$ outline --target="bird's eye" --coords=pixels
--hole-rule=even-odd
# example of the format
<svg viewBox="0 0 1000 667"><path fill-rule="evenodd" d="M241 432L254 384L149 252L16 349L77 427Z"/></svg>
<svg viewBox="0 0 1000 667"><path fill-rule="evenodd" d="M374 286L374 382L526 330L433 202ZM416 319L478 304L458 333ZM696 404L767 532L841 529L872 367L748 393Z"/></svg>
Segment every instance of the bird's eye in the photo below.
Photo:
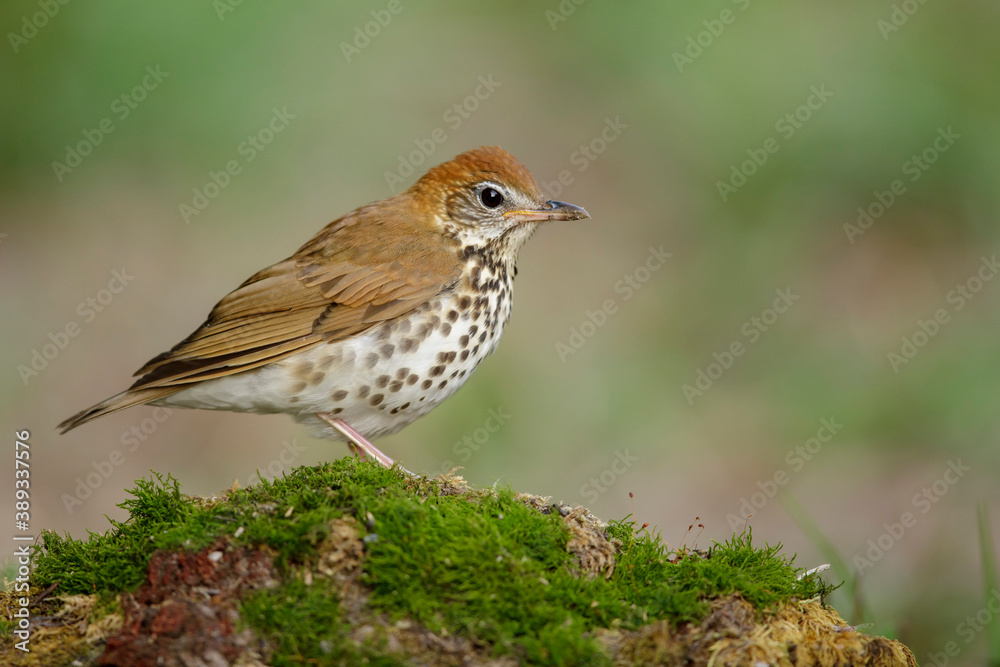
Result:
<svg viewBox="0 0 1000 667"><path fill-rule="evenodd" d="M491 209L496 208L502 204L504 200L503 195L496 189L492 187L485 187L480 193L479 197L483 205Z"/></svg>

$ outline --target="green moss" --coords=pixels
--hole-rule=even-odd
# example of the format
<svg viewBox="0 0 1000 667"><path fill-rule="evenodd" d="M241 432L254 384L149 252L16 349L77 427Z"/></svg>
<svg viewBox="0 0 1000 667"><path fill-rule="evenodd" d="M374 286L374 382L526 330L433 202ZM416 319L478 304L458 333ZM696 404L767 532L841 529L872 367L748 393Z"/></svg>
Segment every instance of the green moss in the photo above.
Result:
<svg viewBox="0 0 1000 667"><path fill-rule="evenodd" d="M636 628L658 619L696 622L706 617L711 600L737 592L760 610L793 598L806 599L827 594L831 589L815 576L799 578L800 571L774 547L754 548L747 533L704 552L671 553L656 534L637 530L630 520L610 524L607 532L622 543L611 578L582 576L567 545L572 536L558 512L542 514L509 491L461 491L434 481L408 479L394 472L347 458L320 466L299 468L285 477L209 501L184 497L175 478L141 480L124 506L131 516L105 534L77 540L46 533L44 549L36 557L35 583L41 586L60 580L60 593L117 592L134 589L144 581L148 559L156 549L202 549L224 535L240 545L269 548L284 582L279 588L250 592L241 602L242 619L272 646L274 664L301 664L313 660L349 663L362 656L372 664L396 664L377 640L358 647L345 639L350 629L338 599L338 589L327 578L306 587L298 573L315 565L332 520L352 515L365 534L362 583L372 619L380 611L392 621L404 618L442 636L461 637L495 655L511 654L534 664L607 664L607 657L590 632L597 628Z"/></svg>
<svg viewBox="0 0 1000 667"><path fill-rule="evenodd" d="M35 578L46 585L59 581L61 594L79 594L107 591L133 590L145 579L147 558L157 547L157 527L185 525L191 513L190 506L180 494L178 482L168 475L166 482L158 474L155 480L137 480L135 489L130 492L136 497L119 505L130 511L130 519L123 523L111 521L113 529L103 534L90 532L87 540L76 540L50 532L44 532L45 550L35 560Z"/></svg>
<svg viewBox="0 0 1000 667"><path fill-rule="evenodd" d="M737 593L758 609L767 609L789 599L807 599L826 596L835 588L824 584L819 576L798 577L802 571L794 566L794 557L786 558L781 555L781 545L754 548L750 531L735 536L725 543L715 545L704 553L682 550L671 554L657 534L647 532L635 533L634 523L625 521L610 523L609 532L624 543L613 579L624 601L634 605L651 618L668 618L675 621L699 621L707 614L709 600Z"/></svg>
<svg viewBox="0 0 1000 667"><path fill-rule="evenodd" d="M377 516L374 528L379 540L370 545L367 555L364 581L373 589L371 604L398 617L409 616L434 631L458 634L496 647L501 652L519 652L533 663L584 664L600 653L592 640L584 637L582 632L612 619L611 609L590 606L597 599L622 610L608 581L579 579L570 566L572 558L565 548L570 537L557 514L543 515L515 498L510 490L500 490L496 496L484 495L471 501L463 496L431 497L422 502L412 497L393 504Z"/></svg>
<svg viewBox="0 0 1000 667"><path fill-rule="evenodd" d="M336 591L329 586L319 585L307 586L299 580L293 580L278 589L253 591L241 603L241 616L245 624L253 629L273 647L273 655L269 663L275 667L309 664L360 664L393 666L406 664L392 656L383 654L381 645L356 647L347 641L349 629L344 620Z"/></svg>

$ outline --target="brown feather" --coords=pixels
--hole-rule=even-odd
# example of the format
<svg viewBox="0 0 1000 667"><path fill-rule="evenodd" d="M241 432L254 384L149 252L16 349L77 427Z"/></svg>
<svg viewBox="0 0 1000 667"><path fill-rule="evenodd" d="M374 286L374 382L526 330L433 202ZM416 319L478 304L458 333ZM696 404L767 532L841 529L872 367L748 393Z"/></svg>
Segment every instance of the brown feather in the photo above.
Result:
<svg viewBox="0 0 1000 667"><path fill-rule="evenodd" d="M58 425L59 430L63 433L99 417L126 409L135 406L151 402L177 392L175 388L159 388L135 391L127 390L105 400L65 420Z"/></svg>
<svg viewBox="0 0 1000 667"><path fill-rule="evenodd" d="M408 312L455 283L462 271L455 252L445 246L439 231L412 213L413 195L408 193L362 208L330 224L290 258L263 271L221 301L212 311L207 323L150 368L131 389L182 384L205 379L199 369L212 372L212 377L245 371L274 361L269 353L284 355L290 348L300 352L323 341L332 342L361 332L379 322ZM406 272L400 259L409 259L393 244L370 245L381 229L401 232L409 241L410 251L419 247L427 261ZM381 305L396 301L400 307L369 312L368 305ZM227 326L224 336L215 335L219 326ZM339 278L331 287L331 277Z"/></svg>
<svg viewBox="0 0 1000 667"><path fill-rule="evenodd" d="M461 275L456 242L442 235L433 215L428 215L417 187L395 197L364 206L326 226L288 259L261 270L220 301L212 310L205 323L174 348L151 359L136 374L139 378L130 389L60 423L64 432L100 416L132 406L160 399L195 383L258 368L326 342L334 342L362 332L380 322L404 315L454 285ZM399 243L385 243L386 238L400 239Z"/></svg>

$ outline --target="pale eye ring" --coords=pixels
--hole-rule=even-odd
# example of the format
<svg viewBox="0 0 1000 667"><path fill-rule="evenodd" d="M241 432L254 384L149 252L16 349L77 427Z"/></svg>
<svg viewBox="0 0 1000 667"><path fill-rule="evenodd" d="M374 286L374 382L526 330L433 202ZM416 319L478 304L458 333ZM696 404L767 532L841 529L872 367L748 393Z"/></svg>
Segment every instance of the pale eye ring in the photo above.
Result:
<svg viewBox="0 0 1000 667"><path fill-rule="evenodd" d="M479 198L482 204L487 208L494 209L503 204L504 198L500 191L490 185L482 189L479 194Z"/></svg>

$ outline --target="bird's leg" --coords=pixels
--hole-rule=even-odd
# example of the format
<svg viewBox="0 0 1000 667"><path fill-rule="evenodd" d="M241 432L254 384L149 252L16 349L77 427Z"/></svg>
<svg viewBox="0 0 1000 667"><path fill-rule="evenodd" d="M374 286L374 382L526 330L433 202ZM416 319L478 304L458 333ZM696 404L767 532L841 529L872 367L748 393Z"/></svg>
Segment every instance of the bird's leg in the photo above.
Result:
<svg viewBox="0 0 1000 667"><path fill-rule="evenodd" d="M364 451L360 449L355 443L349 440L347 444L351 453L362 461L367 461L368 458Z"/></svg>
<svg viewBox="0 0 1000 667"><path fill-rule="evenodd" d="M368 460L368 454L384 467L389 468L394 464L393 459L382 452L344 421L333 416L329 413L317 413L318 417L327 423L347 439L347 444L352 453L364 461Z"/></svg>
<svg viewBox="0 0 1000 667"><path fill-rule="evenodd" d="M324 421L347 438L349 447L363 460L367 460L365 455L370 456L385 468L392 468L395 463L393 459L381 451L363 436L344 421L333 416L329 413L316 413L318 417ZM414 476L411 472L400 466L405 473Z"/></svg>

